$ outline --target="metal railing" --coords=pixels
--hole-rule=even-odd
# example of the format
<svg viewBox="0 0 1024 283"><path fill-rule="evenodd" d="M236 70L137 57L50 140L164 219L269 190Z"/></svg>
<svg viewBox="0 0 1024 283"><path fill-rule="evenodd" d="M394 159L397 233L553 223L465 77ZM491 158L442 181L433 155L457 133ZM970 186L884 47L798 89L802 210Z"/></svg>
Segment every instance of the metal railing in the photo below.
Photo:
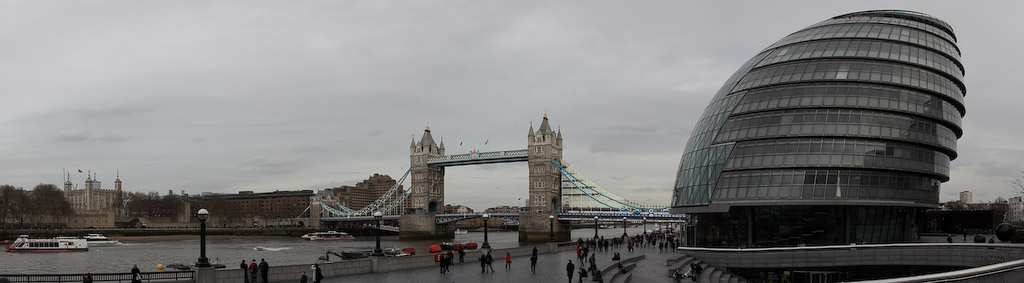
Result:
<svg viewBox="0 0 1024 283"><path fill-rule="evenodd" d="M13 283L53 283L76 282L82 282L83 274L61 274L39 275L28 275L20 274L16 275L0 274L0 278L4 278ZM167 272L144 272L140 274L143 282L150 281L190 281L194 280L194 271L171 271ZM132 282L132 273L96 273L91 275L94 282Z"/></svg>

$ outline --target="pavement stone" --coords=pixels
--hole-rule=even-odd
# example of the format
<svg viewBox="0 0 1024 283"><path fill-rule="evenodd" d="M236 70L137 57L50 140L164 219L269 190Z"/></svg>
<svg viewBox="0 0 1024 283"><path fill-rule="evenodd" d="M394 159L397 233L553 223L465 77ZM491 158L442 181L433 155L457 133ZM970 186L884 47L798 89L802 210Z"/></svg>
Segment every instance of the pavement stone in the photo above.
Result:
<svg viewBox="0 0 1024 283"><path fill-rule="evenodd" d="M379 283L402 282L428 283L497 282L568 282L565 267L568 260L572 260L578 269L580 263L576 257L575 250L556 253L539 254L536 273L531 273L529 256L519 257L513 257L511 269L505 269L504 254L492 254L494 261L493 265L495 272L482 273L478 260L467 258L464 264L456 264L450 267L450 274L441 274L439 265L429 268L412 269L382 273L372 273L325 278L324 282L329 283L352 282L370 282ZM642 254L646 254L646 259L637 262L637 267L629 272L642 273L647 273L651 270L658 270L650 276L659 279L655 281L637 280L638 274L634 274L634 282L668 282L668 277L660 278L655 276L666 274L664 261L676 253L666 250L660 253L657 248L639 248L630 253L623 248L611 248L607 251L596 252L597 266L602 267L611 264L614 252L619 252L624 258ZM578 274L574 273L573 282L578 282ZM592 282L590 276L583 282ZM609 281L607 277L605 282Z"/></svg>

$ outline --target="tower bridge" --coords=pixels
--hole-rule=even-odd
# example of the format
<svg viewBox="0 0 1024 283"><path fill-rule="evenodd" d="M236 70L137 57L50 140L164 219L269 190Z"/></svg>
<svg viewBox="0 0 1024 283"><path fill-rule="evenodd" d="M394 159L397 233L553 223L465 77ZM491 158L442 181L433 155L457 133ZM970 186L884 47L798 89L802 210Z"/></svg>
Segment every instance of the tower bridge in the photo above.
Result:
<svg viewBox="0 0 1024 283"><path fill-rule="evenodd" d="M563 137L561 131L552 129L546 113L538 129L534 130L532 121L528 134L527 148L484 152L474 150L468 153L446 155L444 141L437 142L433 139L430 128L426 127L419 141L413 139L410 145L410 166L393 187L368 206L359 209L345 208L333 194L321 192L310 199L310 223L317 227L326 222L371 221L374 212L382 212L384 220L400 220L400 237L404 239L449 238L454 236L454 223L459 220L481 217L482 213L464 214L452 214L444 209L444 176L446 167L518 162L527 162L529 175L528 192L528 210L518 214L490 214L493 218L519 224L520 241L541 241L549 239L549 232L553 229L556 239L569 240L571 228L568 221L597 219L608 221L622 221L623 217L632 220L644 219L661 222L673 222L685 219L680 215L669 215L667 206L643 204L625 199L601 188L563 161ZM556 214L559 221L552 226L548 218ZM411 175L410 186L404 190L400 187Z"/></svg>

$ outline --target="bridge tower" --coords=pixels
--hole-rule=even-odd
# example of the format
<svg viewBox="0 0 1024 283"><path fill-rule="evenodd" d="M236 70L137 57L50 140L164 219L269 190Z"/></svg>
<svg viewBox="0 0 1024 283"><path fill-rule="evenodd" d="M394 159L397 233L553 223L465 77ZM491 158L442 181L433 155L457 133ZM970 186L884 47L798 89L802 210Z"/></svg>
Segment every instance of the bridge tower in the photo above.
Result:
<svg viewBox="0 0 1024 283"><path fill-rule="evenodd" d="M561 209L561 174L551 161L552 157L561 163L563 139L559 128L557 132L550 127L546 112L539 128L535 132L531 121L528 137L529 205L529 212L520 214L519 242L531 242L544 241L550 238L550 234L554 229L555 240L562 241L570 240L571 226L567 223L550 223L549 216L557 216Z"/></svg>
<svg viewBox="0 0 1024 283"><path fill-rule="evenodd" d="M423 135L418 143L414 139L410 147L410 165L412 178L411 185L412 193L410 196L412 204L410 210L406 213L423 214L435 214L444 213L444 167L427 165L429 157L444 156L445 151L443 139L440 144L434 143L429 126L425 128Z"/></svg>
<svg viewBox="0 0 1024 283"><path fill-rule="evenodd" d="M444 213L444 167L428 165L427 161L431 157L446 155L443 138L439 144L434 141L428 125L418 143L413 137L410 147L410 172L412 179L410 188L412 192L410 196L411 202L410 208L403 212L400 219L401 223L400 239L429 239L454 237L455 223L437 225L435 214Z"/></svg>

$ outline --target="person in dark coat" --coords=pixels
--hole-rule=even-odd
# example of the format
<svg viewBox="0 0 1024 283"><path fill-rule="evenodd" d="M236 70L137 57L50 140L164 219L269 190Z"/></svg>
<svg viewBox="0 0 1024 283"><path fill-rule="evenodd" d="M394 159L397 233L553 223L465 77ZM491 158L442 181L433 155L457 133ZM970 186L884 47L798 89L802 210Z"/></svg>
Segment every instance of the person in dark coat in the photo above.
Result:
<svg viewBox="0 0 1024 283"><path fill-rule="evenodd" d="M482 254L481 254L479 258L479 260L481 268L481 272L484 273L486 272L486 256Z"/></svg>
<svg viewBox="0 0 1024 283"><path fill-rule="evenodd" d="M134 283L141 283L142 281L141 273L137 265L133 265L133 267L131 270L131 282Z"/></svg>
<svg viewBox="0 0 1024 283"><path fill-rule="evenodd" d="M302 275L301 275L299 283L307 283L307 276L305 272L302 272Z"/></svg>
<svg viewBox="0 0 1024 283"><path fill-rule="evenodd" d="M320 268L318 264L314 264L315 272L314 279L314 283L321 283L323 278L323 276Z"/></svg>
<svg viewBox="0 0 1024 283"><path fill-rule="evenodd" d="M249 277L249 273L247 272L248 266L245 261L244 259L243 259L240 265L240 269L242 269L243 273L244 283L249 283L250 281Z"/></svg>
<svg viewBox="0 0 1024 283"><path fill-rule="evenodd" d="M571 283L575 270L575 266L571 260L568 260L567 267L566 265L566 270L568 278L568 282Z"/></svg>
<svg viewBox="0 0 1024 283"><path fill-rule="evenodd" d="M531 271L532 273L536 273L536 266L538 258L539 257L535 254L533 255L532 255L530 259L531 263Z"/></svg>
<svg viewBox="0 0 1024 283"><path fill-rule="evenodd" d="M459 259L460 263L464 263L465 249L466 248L463 248L458 250L459 255Z"/></svg>
<svg viewBox="0 0 1024 283"><path fill-rule="evenodd" d="M489 250L486 255L486 265L489 270L493 273L494 272L493 265L493 258Z"/></svg>
<svg viewBox="0 0 1024 283"><path fill-rule="evenodd" d="M579 276L578 281L578 283L582 283L584 278L588 277L587 276L587 272L582 265L582 262L581 265L578 269Z"/></svg>
<svg viewBox="0 0 1024 283"><path fill-rule="evenodd" d="M259 270L262 278L262 282L267 283L265 282L269 282L268 279L269 264L263 259L261 257L261 262L259 265Z"/></svg>
<svg viewBox="0 0 1024 283"><path fill-rule="evenodd" d="M83 278L83 283L93 283L93 279L91 273L87 273L82 276Z"/></svg>

